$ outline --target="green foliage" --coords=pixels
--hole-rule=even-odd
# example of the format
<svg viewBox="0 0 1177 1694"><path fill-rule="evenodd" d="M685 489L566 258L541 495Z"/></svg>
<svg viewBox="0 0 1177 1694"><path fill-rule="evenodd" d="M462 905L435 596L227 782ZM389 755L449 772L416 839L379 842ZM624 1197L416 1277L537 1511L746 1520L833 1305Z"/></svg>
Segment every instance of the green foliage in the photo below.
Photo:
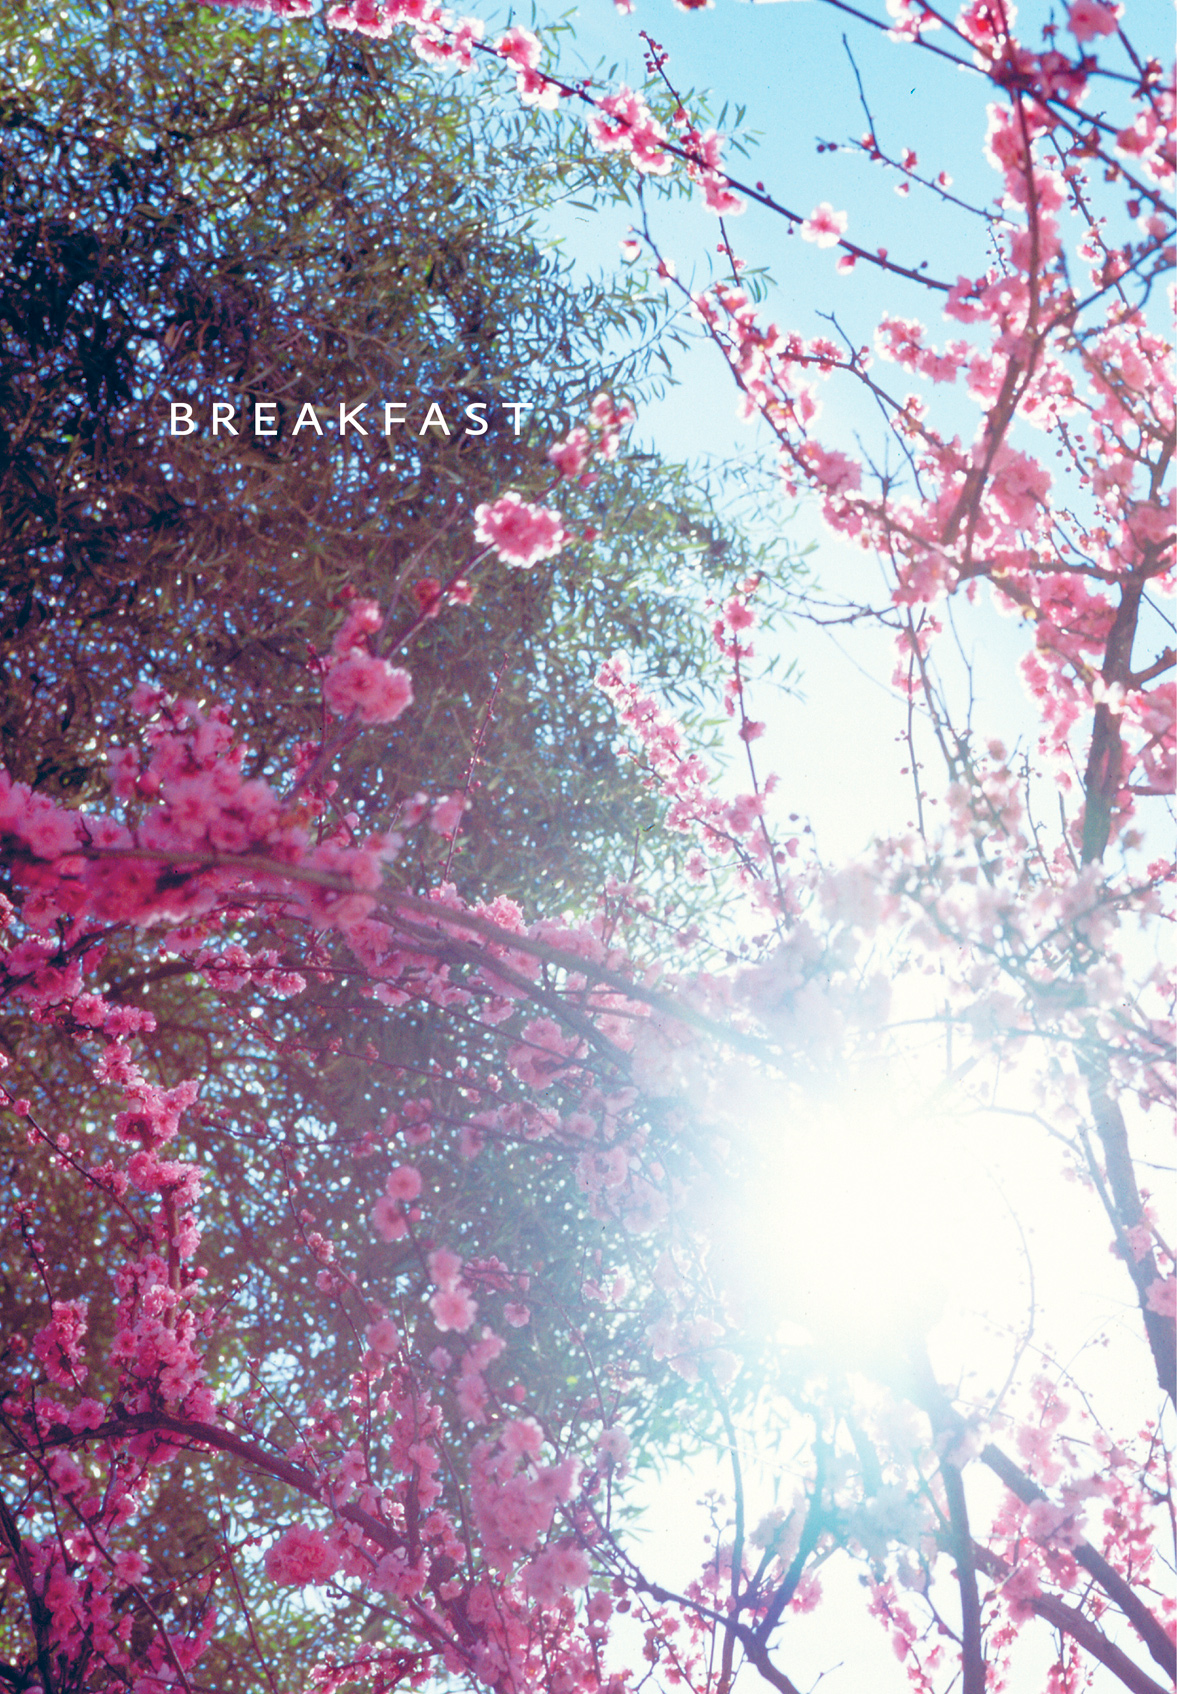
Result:
<svg viewBox="0 0 1177 1694"><path fill-rule="evenodd" d="M625 287L580 291L532 236L535 208L549 184L546 156L519 119L486 104L471 126L468 97L383 44L378 55L348 37L255 27L218 14L148 8L133 15L71 12L3 107L4 278L0 306L0 427L6 447L0 483L0 644L9 684L0 725L0 747L13 774L82 800L98 790L97 746L126 729L118 706L141 675L189 697L227 699L247 722L262 765L280 742L318 732L318 699L305 667L307 644L325 645L343 589L415 612L411 584L425 574L446 580L471 556L472 509L509 486L542 497L553 485L545 448L600 385L634 385L662 310ZM603 654L628 649L680 699L705 661L699 586L761 564L716 518L684 472L635 456L576 499L576 523L598 533L529 577L497 565L482 570L477 603L426 627L408 655L419 703L375 755L357 754L343 782L348 803L381 819L423 785L435 793L463 784L481 732L485 775L457 875L507 894L573 900L633 850L615 829L619 795L632 807L638 791L618 773L592 675ZM436 400L454 428L466 403L488 405L489 436L293 437L294 408L308 398L333 413L338 401L403 399L417 418ZM170 403L185 400L203 420L213 399L276 403L284 431L276 440L167 434ZM525 432L516 439L498 403L522 402ZM565 174L592 168L563 155ZM497 678L494 720L482 728Z"/></svg>

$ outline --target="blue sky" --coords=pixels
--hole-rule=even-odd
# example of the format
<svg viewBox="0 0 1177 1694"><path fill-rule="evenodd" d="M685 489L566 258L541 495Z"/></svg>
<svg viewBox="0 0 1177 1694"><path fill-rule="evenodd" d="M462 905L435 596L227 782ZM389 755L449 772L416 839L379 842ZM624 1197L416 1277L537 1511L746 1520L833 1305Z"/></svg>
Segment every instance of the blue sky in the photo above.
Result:
<svg viewBox="0 0 1177 1694"><path fill-rule="evenodd" d="M712 9L686 14L664 0L637 0L634 14L624 17L606 0L583 0L550 60L563 77L591 73L602 87L643 84L644 29L669 51L666 70L680 92L705 91L725 133L748 142L750 157L728 152L735 174L764 184L780 202L806 216L820 200L848 213L847 237L947 280L983 272L989 260L986 222L913 186L908 198L896 194L899 175L848 152L817 152L818 142L855 142L867 128L855 66L882 146L893 158L913 147L922 174L950 173L953 193L976 205L990 205L1001 182L981 153L991 89L982 78L901 44L816 0L761 4L722 0ZM762 767L780 773L782 802L813 817L825 852L834 860L862 850L873 833L904 826L912 810L910 781L898 775L907 758L894 744L900 718L887 682L893 663L890 635L862 630L830 636L802 623L779 637L779 653L799 664L806 704L761 692L754 711L771 726L757 749ZM763 318L808 336L832 331L818 314L832 312L855 344L868 344L881 311L920 318L933 341L945 339L937 295L860 263L849 277L836 272L837 251L808 244L781 218L753 204L727 228L739 256L770 274ZM699 344L675 361L680 385L641 412L636 433L672 456L689 460L768 450L765 434L738 420L738 394L716 350ZM962 605L957 609L965 650L974 657L982 726L1011 744L1036 732L1015 668L1028 640L1020 621ZM665 198L655 190L646 195L651 232L682 278L703 286L722 263L715 253L719 223L699 202ZM586 210L555 205L548 232L584 270L614 270L635 214L622 205ZM791 535L818 543L812 563L823 585L854 598L885 599L878 568L869 557L829 537L811 506L792 521ZM828 385L821 438L853 452L859 434L874 445L882 439L873 407L847 386ZM1164 0L1128 0L1124 23L1138 50L1164 57L1172 50L1172 14ZM965 395L935 392L936 414L971 440L980 416ZM1022 38L1034 44L1052 9L1035 4L1019 16ZM788 504L768 492L760 518L770 528L784 520ZM1096 83L1091 101L1118 117L1114 87ZM1100 53L1113 68L1128 65L1117 44ZM928 39L956 50L962 45L941 30ZM899 375L902 392L920 385Z"/></svg>

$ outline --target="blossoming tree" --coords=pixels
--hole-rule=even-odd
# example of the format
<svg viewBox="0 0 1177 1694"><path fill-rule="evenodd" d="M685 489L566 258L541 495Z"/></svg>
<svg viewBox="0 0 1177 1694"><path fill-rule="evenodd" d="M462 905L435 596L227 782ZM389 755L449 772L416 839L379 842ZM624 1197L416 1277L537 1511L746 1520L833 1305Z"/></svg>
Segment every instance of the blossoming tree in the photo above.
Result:
<svg viewBox="0 0 1177 1694"><path fill-rule="evenodd" d="M831 203L803 217L724 172L719 137L696 131L654 54L667 99L565 82L520 28L485 46L480 28L423 0L331 7L325 25L381 39L403 24L423 59L460 68L485 51L507 60L524 104L587 103L590 135L641 175L683 172L722 219L753 198L833 256L926 289L950 340L889 312L869 351L762 322L723 227L733 278L693 297L694 312L776 440L786 487L815 491L830 529L885 563L900 654L892 686L944 759L942 791L917 774L917 821L858 864L829 868L774 811L773 784L758 775L748 679L759 583L742 577L714 610L725 703L747 752L748 792L725 799L679 729L616 657L603 655L597 680L699 883L727 878L745 912L708 938L669 921L648 887L609 882L590 916L527 915L506 898L462 899L444 877L423 897L404 872L419 834L460 838L465 798L426 794L379 831L334 806L333 769L348 747L414 711L411 623L354 599L313 667L323 701L322 732L254 761L224 708L139 687L136 736L108 753L109 803L77 810L6 778L0 824L9 873L4 990L33 1030L50 1029L89 1079L88 1109L66 1126L10 1085L5 1099L24 1136L13 1225L43 1303L33 1334L6 1339L3 1684L20 1691L201 1688L201 1658L231 1615L266 1687L287 1675L266 1649L275 1613L296 1632L331 1614L310 1687L553 1689L800 1687L796 1645L828 1617L824 1664L836 1661L848 1600L826 1600L844 1570L916 1689L1167 1687L1175 1673L1170 1531L1175 1264L1138 1159L1171 1092L1172 979L1144 950L1171 874L1145 810L1173 785L1172 648L1151 649L1150 601L1172 570L1172 392L1148 297L1172 259L1173 95L1104 3L1074 0L1066 39L1026 48L1001 5L948 14L900 0L883 20L901 53L936 49L992 83L987 155L1001 187L987 269L949 282L860 247ZM876 1076L903 1067L918 1154L905 1230L938 1224L918 1185L956 1114L1013 1112L1102 1222L1134 1321L1113 1339L1130 1409L1038 1346L1015 1313L990 1311L999 1357L974 1379L932 1325L938 1290L899 1281L885 1318L848 1326L837 1309L840 1265L864 1250L820 1185L789 1218L779 1308L766 1317L737 1238L781 1140L795 1187L814 1166L792 1125L827 1134L831 1075ZM350 1016L329 1051L366 1070L380 1110L350 1138L352 1214L343 1216L318 1125L225 1111L202 1096L202 1070L169 1082L140 1062L162 972L220 998L225 1025L248 1020L280 1067L316 1061L315 986L344 983ZM283 1180L282 1257L311 1273L314 1335L296 1359L267 1337L264 1292L227 1281L202 1253L202 1148L237 1135ZM945 607L982 594L1022 615L1040 743L1022 760L954 718L935 669ZM690 1570L655 1568L632 1521L646 1469L690 1450L712 1440L725 1479ZM476 511L468 556L427 609L460 618L487 556L525 572L567 543L561 512L508 489ZM210 1519L209 1554L181 1583L161 1583L139 1530L178 1456ZM819 435L817 383L828 377L881 407L908 474L883 476ZM615 455L628 409L604 394L550 452L569 497ZM107 1265L87 1304L42 1246L37 1217L51 1197L102 1236ZM887 367L968 392L973 440L886 379ZM1097 196L1100 175L1141 227L1114 245ZM133 939L143 971L111 983L102 963L114 937ZM1042 443L1073 466L1081 493L1060 497ZM1104 74L1124 113L1092 112L1087 89ZM918 184L918 160L890 160L868 134L866 154ZM412 1025L429 1037L410 1057L382 1034ZM835 1239L832 1257L803 1229L806 1205ZM1058 825L1043 823L1041 797L1061 791ZM882 1261L851 1284L859 1308ZM1101 63L1114 40L1130 71ZM1072 276L1075 223L1086 279Z"/></svg>

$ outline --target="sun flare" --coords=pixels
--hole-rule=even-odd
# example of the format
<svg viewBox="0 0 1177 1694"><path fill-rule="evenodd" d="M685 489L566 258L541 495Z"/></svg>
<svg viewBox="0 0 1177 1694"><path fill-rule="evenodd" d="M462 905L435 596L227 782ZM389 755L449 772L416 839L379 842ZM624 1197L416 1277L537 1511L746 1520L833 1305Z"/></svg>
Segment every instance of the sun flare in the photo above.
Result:
<svg viewBox="0 0 1177 1694"><path fill-rule="evenodd" d="M924 1333L941 1319L949 1305L968 1298L961 1267L976 1262L982 1242L994 1229L995 1190L969 1151L952 1116L918 1104L936 1091L917 1089L882 1066L816 1100L787 1100L751 1082L740 1104L743 1177L725 1201L716 1244L717 1260L749 1327L788 1340L840 1346L894 1342L904 1335Z"/></svg>

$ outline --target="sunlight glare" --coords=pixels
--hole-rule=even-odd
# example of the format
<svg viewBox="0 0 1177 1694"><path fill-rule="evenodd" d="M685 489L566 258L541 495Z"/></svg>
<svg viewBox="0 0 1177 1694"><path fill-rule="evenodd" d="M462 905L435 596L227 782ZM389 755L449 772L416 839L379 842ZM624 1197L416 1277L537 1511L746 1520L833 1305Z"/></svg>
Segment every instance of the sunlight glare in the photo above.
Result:
<svg viewBox="0 0 1177 1694"><path fill-rule="evenodd" d="M926 1330L940 1319L954 1282L954 1267L977 1252L978 1190L988 1186L962 1149L950 1119L914 1108L910 1077L898 1083L883 1066L818 1100L787 1100L753 1084L740 1104L748 1176L726 1206L717 1244L721 1263L750 1326L788 1340L836 1345L883 1344Z"/></svg>

